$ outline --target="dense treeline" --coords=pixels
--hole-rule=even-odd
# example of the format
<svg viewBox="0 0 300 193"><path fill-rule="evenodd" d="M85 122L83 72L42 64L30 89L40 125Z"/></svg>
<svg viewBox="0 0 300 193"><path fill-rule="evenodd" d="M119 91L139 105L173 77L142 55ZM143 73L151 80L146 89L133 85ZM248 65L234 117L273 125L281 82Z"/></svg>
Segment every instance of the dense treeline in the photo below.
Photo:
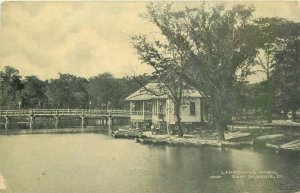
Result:
<svg viewBox="0 0 300 193"><path fill-rule="evenodd" d="M141 84L144 84L150 80L150 77L146 76L115 78L111 73L98 74L100 75L87 79L82 77L78 77L70 74L59 74L59 78L43 81L35 76L28 76L22 77L18 70L9 66L5 66L0 72L0 109L37 108L91 108L104 109L108 108L115 109L125 109L128 105L124 100L127 96L141 87Z"/></svg>
<svg viewBox="0 0 300 193"><path fill-rule="evenodd" d="M59 78L43 81L35 76L28 76L22 77L16 68L5 66L0 72L0 109L37 108L92 108L103 109L110 108L121 109L129 107L124 99L133 92L137 90L151 80L150 76L115 78L111 73L104 73L88 79L68 74L59 74ZM251 84L245 82L241 82L235 86L233 108L235 112L234 116L238 118L252 118L246 115L252 115L256 118L266 118L268 106L268 96L267 79L259 83ZM273 113L279 116L285 116L290 111L299 107L299 85L295 81L297 69L295 64L295 68L281 66L287 71L291 68L291 72L284 74L284 70L280 69L277 73L276 83L274 88Z"/></svg>

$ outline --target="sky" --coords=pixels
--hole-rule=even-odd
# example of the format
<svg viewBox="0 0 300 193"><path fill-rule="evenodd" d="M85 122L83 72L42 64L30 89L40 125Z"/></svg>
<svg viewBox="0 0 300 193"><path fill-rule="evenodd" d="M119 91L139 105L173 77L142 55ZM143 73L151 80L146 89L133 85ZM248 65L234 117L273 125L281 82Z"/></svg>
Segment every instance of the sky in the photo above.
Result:
<svg viewBox="0 0 300 193"><path fill-rule="evenodd" d="M57 78L59 73L69 73L74 75L88 78L106 72L110 72L116 77L131 76L135 74L151 73L151 68L139 61L136 53L130 42L131 35L140 34L149 34L158 32L156 28L139 16L144 13L147 2L87 2L69 1L65 2L21 1L7 1L1 4L0 58L0 70L5 66L12 66L18 69L23 76L35 75L44 80L53 78ZM241 3L256 6L255 16L282 17L294 21L300 22L300 1L288 1L282 2L274 1L262 2L258 1L252 2L238 2ZM179 6L196 4L196 2L176 2L175 5ZM262 75L255 75L250 78L252 82L258 81L262 79ZM236 4L236 2L227 2L230 4Z"/></svg>

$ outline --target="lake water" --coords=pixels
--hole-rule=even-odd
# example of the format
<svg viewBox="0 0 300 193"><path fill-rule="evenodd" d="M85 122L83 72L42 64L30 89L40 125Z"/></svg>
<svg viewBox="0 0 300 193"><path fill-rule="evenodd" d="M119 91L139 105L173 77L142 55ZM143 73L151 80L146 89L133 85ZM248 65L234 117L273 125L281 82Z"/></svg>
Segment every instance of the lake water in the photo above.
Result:
<svg viewBox="0 0 300 193"><path fill-rule="evenodd" d="M300 159L294 155L278 155L270 152L247 150L209 148L169 146L140 145L133 140L119 139L113 139L105 134L64 134L22 135L0 136L0 172L5 181L7 190L0 190L1 193L8 192L21 193L144 193L215 193L219 192L230 193L236 192L275 193L280 192L284 193L300 191ZM227 174L231 172L249 173L245 177Z"/></svg>

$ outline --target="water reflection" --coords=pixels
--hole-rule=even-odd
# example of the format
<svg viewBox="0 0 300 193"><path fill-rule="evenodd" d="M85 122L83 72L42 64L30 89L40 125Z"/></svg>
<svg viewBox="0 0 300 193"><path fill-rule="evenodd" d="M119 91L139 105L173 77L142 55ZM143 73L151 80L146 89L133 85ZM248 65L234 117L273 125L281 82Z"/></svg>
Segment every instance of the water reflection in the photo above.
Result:
<svg viewBox="0 0 300 193"><path fill-rule="evenodd" d="M226 149L222 151L217 148L200 148L192 147L140 145L131 140L113 139L104 134L81 134L67 135L62 134L58 135L34 135L0 136L0 172L8 182L13 192L48 193L58 192L69 193L76 193L89 192L93 193L104 192L149 192L178 193L205 192L203 193L222 192L297 192L300 187L300 166L298 157L277 155L266 152L258 152L251 150L242 150ZM224 175L219 179L211 179L210 176L218 176L224 171L249 171L254 170L258 172L264 170L274 170L285 177L281 179L236 179L229 175Z"/></svg>
<svg viewBox="0 0 300 193"><path fill-rule="evenodd" d="M109 123L105 117L87 117L84 119L84 123L82 126L82 120L80 117L76 116L60 117L59 119L55 119L56 118L49 116L51 117L37 117L35 118L33 124L32 122L33 128L34 129L41 129L62 128L86 127L95 126L102 126L108 127ZM28 117L11 117L9 122L8 123L8 129L30 129L30 121ZM113 121L114 125L128 125L129 123L129 119L127 118L120 118L116 117ZM4 118L0 116L0 129L5 129L6 122ZM58 120L57 124L56 122Z"/></svg>
<svg viewBox="0 0 300 193"><path fill-rule="evenodd" d="M159 147L160 151L165 151L164 158L158 155L158 172L151 172L152 179L151 181L156 187L160 187L159 191L163 192L275 192L279 191L286 192L299 189L299 174L300 172L299 163L295 162L296 157L293 157L293 162L284 162L290 168L280 167L282 163L278 158L283 157L266 152L263 154L255 152L251 150L228 150L220 151L214 148L197 148L175 147L168 146L164 148ZM275 173L284 177L277 179L268 178L267 172ZM245 173L245 175L241 175L223 174L227 172L238 172ZM210 176L221 176L221 179L210 179ZM172 186L172 191L168 189ZM153 145L151 149L156 148ZM296 168L292 169L295 165L296 163ZM152 162L148 164L154 165ZM298 175L296 179L294 175ZM266 176L266 178L260 178Z"/></svg>

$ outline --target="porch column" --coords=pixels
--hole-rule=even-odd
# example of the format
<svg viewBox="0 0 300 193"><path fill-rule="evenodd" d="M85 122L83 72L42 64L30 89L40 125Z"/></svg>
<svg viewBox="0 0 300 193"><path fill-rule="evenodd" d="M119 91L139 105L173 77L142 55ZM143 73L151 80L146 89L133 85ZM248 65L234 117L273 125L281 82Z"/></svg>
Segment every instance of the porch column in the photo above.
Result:
<svg viewBox="0 0 300 193"><path fill-rule="evenodd" d="M170 106L169 99L166 99L166 112L165 116L167 131L167 135L170 135L169 127L170 119Z"/></svg>
<svg viewBox="0 0 300 193"><path fill-rule="evenodd" d="M130 117L132 114L132 103L134 102L130 101Z"/></svg>
<svg viewBox="0 0 300 193"><path fill-rule="evenodd" d="M156 99L156 114L158 117L159 111L159 99Z"/></svg>
<svg viewBox="0 0 300 193"><path fill-rule="evenodd" d="M145 114L144 109L145 111L144 105L145 101L143 101L142 109L143 113L143 119L145 119Z"/></svg>
<svg viewBox="0 0 300 193"><path fill-rule="evenodd" d="M166 123L167 131L167 135L170 135L169 127L169 123L167 121Z"/></svg>
<svg viewBox="0 0 300 193"><path fill-rule="evenodd" d="M152 118L154 115L154 111L155 113L154 108L155 110L155 105L153 100L151 100L152 112Z"/></svg>
<svg viewBox="0 0 300 193"><path fill-rule="evenodd" d="M201 123L205 122L204 121L204 109L203 98L200 98L200 109Z"/></svg>

